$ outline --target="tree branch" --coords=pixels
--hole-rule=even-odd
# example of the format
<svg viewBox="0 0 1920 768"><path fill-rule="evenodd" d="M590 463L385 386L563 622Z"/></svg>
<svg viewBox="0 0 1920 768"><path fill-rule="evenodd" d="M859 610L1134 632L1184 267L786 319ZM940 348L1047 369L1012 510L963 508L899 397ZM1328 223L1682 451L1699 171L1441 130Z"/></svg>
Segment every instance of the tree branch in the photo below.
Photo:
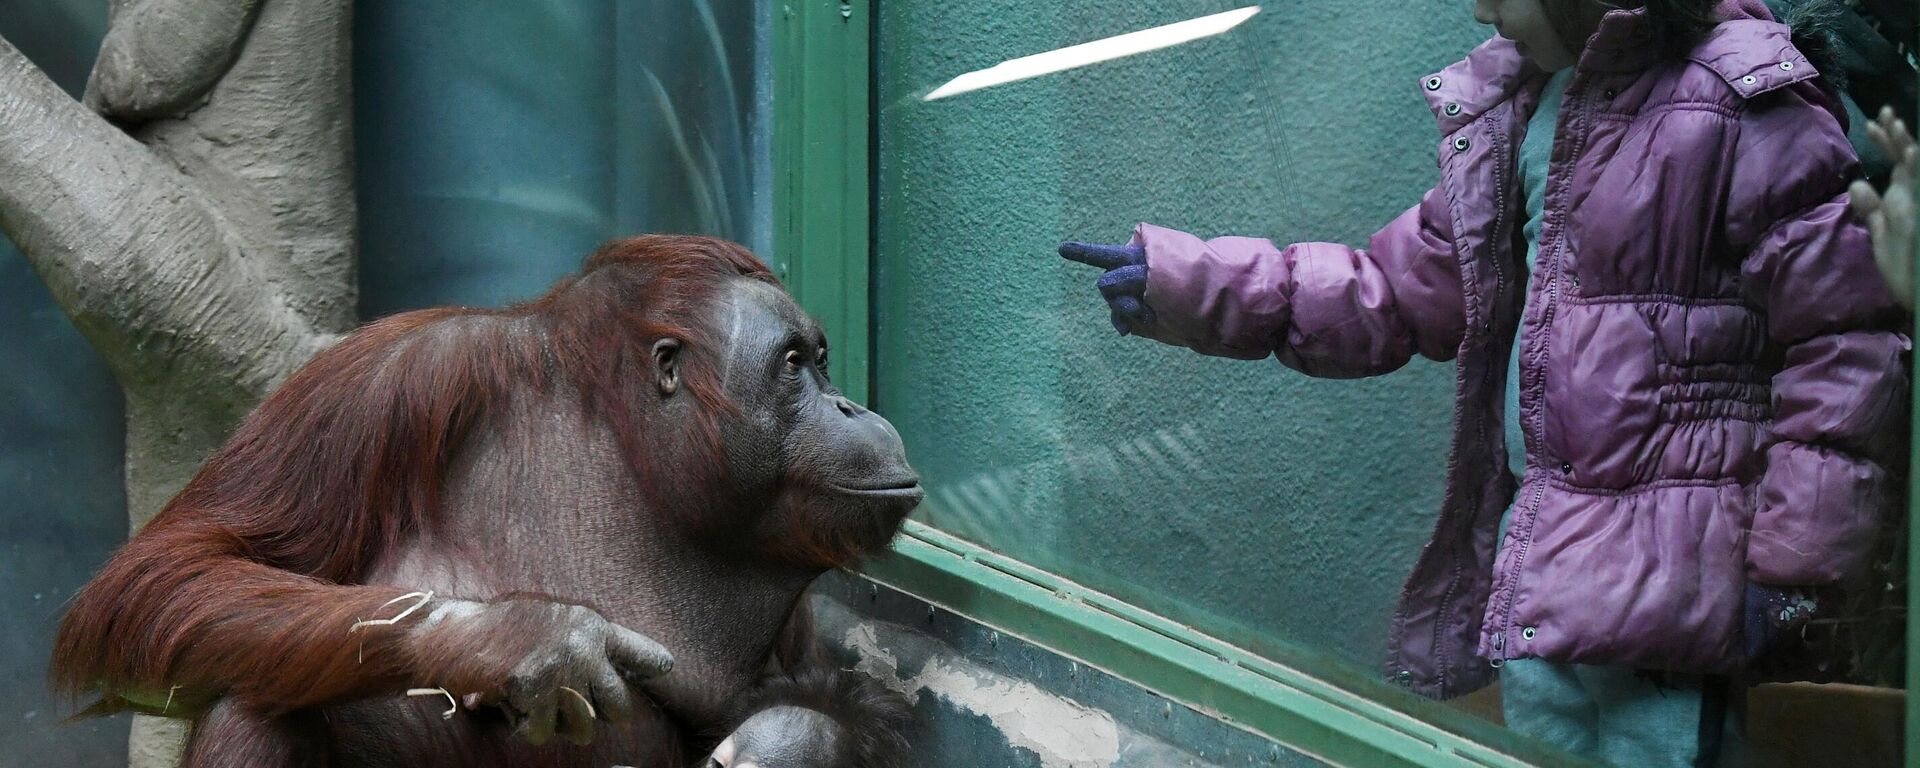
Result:
<svg viewBox="0 0 1920 768"><path fill-rule="evenodd" d="M0 228L20 247L54 295L128 388L147 387L184 375L189 380L231 382L249 397L257 397L314 350L316 334L241 258L238 245L203 201L189 178L68 96L4 39L0 39L0 180Z"/></svg>
<svg viewBox="0 0 1920 768"><path fill-rule="evenodd" d="M258 0L138 0L113 4L111 24L88 83L85 99L88 106L114 118L136 121L168 116L186 110L211 90L232 64L258 11Z"/></svg>
<svg viewBox="0 0 1920 768"><path fill-rule="evenodd" d="M180 32L211 37L181 44L190 48L238 47L204 97L174 119L152 121L128 130L138 141L199 184L200 199L225 224L230 240L240 243L248 258L279 292L280 298L316 328L343 331L355 323L355 220L351 134L351 91L350 2L339 0L258 3L253 0L118 0L108 38L124 25L152 29L126 33L129 41L170 26L151 17L200 13L215 6L230 12L252 8L244 29L218 25L170 25ZM96 67L113 66L104 56Z"/></svg>

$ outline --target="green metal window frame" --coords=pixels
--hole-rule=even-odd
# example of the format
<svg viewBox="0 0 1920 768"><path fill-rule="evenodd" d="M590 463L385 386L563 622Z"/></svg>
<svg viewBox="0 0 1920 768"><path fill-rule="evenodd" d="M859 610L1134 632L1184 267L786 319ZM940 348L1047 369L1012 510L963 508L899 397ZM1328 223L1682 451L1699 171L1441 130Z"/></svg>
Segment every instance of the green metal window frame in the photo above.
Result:
<svg viewBox="0 0 1920 768"><path fill-rule="evenodd" d="M1566 766L1573 761L1466 713L1408 694L1303 648L1280 657L1257 655L1084 586L910 520L889 554L860 566L859 574L1102 670L1336 766ZM851 397L867 402L873 390L872 190L871 28L876 0L770 0L772 19L774 249L785 280L802 305L822 321L835 345L836 380ZM1920 659L1920 590L1910 590L1908 659ZM1920 749L1920 707L1907 707L1905 729L1908 750ZM1920 690L1920 664L1908 664L1908 690ZM1920 552L1920 527L1912 527L1909 552ZM1913 428L1920 435L1920 407L1915 407ZM1920 477L1920 454L1916 454L1912 476Z"/></svg>
<svg viewBox="0 0 1920 768"><path fill-rule="evenodd" d="M790 291L822 324L832 345L833 379L846 395L861 403L871 401L871 283L869 53L870 1L767 0L772 14L772 82L773 254Z"/></svg>

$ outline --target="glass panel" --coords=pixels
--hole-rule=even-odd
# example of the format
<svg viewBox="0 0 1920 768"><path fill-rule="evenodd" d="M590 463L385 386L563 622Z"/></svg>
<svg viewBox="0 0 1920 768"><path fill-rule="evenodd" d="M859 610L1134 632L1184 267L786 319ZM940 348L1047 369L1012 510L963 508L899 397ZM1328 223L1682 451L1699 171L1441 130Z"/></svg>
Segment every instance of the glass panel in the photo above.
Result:
<svg viewBox="0 0 1920 768"><path fill-rule="evenodd" d="M630 2L428 0L402 3L363 3L356 8L356 122L362 226L363 313L369 316L442 303L493 305L529 298L577 268L583 256L608 239L645 232L713 233L765 252L770 228L765 14L761 3L718 3L711 0Z"/></svg>
<svg viewBox="0 0 1920 768"><path fill-rule="evenodd" d="M1440 182L1436 161L1467 149L1439 131L1422 82L1490 37L1470 4L1349 0L1271 5L1236 29L1181 45L929 101L925 97L958 76L1012 59L1234 9L1235 3L889 1L881 7L877 36L876 404L903 433L931 491L920 520L1263 653L1286 659L1334 659L1328 674L1376 677L1388 652L1391 615L1442 506L1456 411L1455 364L1417 358L1392 374L1350 381L1306 377L1274 363L1211 357L1115 332L1095 283L1101 272L1054 255L1062 240L1122 244L1141 220L1207 237L1238 235L1361 245ZM1880 738L1892 697L1800 688L1756 695L1756 722L1779 722L1792 695L1807 695L1868 725L1860 739ZM1737 645L1742 568L1735 554L1707 583L1675 587L1682 603L1721 598L1720 636ZM1763 323L1764 310L1738 293L1739 255L1697 294L1737 308L1697 323ZM1730 477L1712 525L1739 541L1753 480ZM1310 285L1298 290L1326 301L1393 303L1392 286L1414 279L1396 271L1345 294ZM1760 416L1715 422L1736 454L1764 462ZM1329 279L1368 257L1330 248L1265 257L1327 260L1301 280ZM1751 408L1764 412L1776 348L1735 362L1753 379ZM1485 207L1522 214L1517 198L1457 185L1452 196L1486 195ZM1659 293L1669 284L1588 288L1582 298ZM1442 232L1472 225L1459 220L1444 191L1432 209ZM1462 705L1498 722L1498 694L1485 690ZM1496 385L1507 364L1506 342L1489 342L1498 361L1482 367ZM1846 675L1881 686L1897 679L1859 664ZM1882 635L1898 626L1897 616L1855 624ZM1615 226L1636 233L1663 223L1626 216ZM1604 417L1547 422L1606 430ZM1226 288L1191 289L1194 303L1225 296ZM1435 252L1454 258L1446 234L1430 234ZM1317 340L1297 330L1285 342L1310 348ZM1629 485L1575 474L1564 482ZM1761 734L1753 743L1779 749L1780 737ZM1341 334L1340 315L1319 334ZM1632 343L1628 326L1604 326ZM1894 558L1875 577L1897 572Z"/></svg>
<svg viewBox="0 0 1920 768"><path fill-rule="evenodd" d="M367 316L446 303L493 305L534 296L608 238L647 232L696 232L730 237L765 253L769 232L766 9L763 2L560 0L422 0L355 4L354 51L363 309ZM76 706L48 692L46 662L65 602L128 535L122 472L122 396L108 372L10 242L0 240L0 442L0 560L0 677L10 694L0 704L0 765L29 754L44 768L126 764L127 715L65 722ZM0 0L0 34L75 97L82 92L107 25L107 0Z"/></svg>
<svg viewBox="0 0 1920 768"><path fill-rule="evenodd" d="M9 501L0 507L0 618L0 684L10 693L0 704L0 741L9 755L31 755L39 768L71 768L126 764L128 716L66 722L73 706L47 689L47 666L56 626L67 601L125 538L128 522L122 485L123 421L121 394L106 366L57 306L31 265L4 236L0 237L0 362L0 497ZM0 38L7 40L71 95L81 93L106 28L105 0L0 0Z"/></svg>
<svg viewBox="0 0 1920 768"><path fill-rule="evenodd" d="M1342 13L1269 12L1217 39L933 102L918 97L956 75L1014 57L1231 8L1228 4L1172 10L1159 3L890 3L882 9L880 147L879 402L909 442L916 465L931 480L926 522L1256 648L1278 641L1337 650L1354 663L1378 664L1393 600L1440 503L1453 394L1451 366L1422 362L1395 376L1352 382L1310 380L1273 364L1213 358L1113 332L1089 271L1054 255L1061 240L1123 242L1137 220L1214 234L1282 232L1302 238L1359 243L1433 184L1434 129L1415 86L1418 78L1485 37L1467 13L1419 14L1381 30L1366 19L1405 16L1402 2L1342 2Z"/></svg>

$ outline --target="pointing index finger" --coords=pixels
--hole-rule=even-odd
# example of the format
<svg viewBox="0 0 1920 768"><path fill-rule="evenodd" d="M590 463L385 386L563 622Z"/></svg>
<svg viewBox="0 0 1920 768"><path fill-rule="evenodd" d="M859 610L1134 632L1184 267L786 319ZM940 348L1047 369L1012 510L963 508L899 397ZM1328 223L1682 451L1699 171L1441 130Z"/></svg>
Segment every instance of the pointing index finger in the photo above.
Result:
<svg viewBox="0 0 1920 768"><path fill-rule="evenodd" d="M1126 246L1103 245L1079 242L1067 242L1059 246L1059 253L1063 258L1107 270L1115 269L1133 262L1133 257Z"/></svg>

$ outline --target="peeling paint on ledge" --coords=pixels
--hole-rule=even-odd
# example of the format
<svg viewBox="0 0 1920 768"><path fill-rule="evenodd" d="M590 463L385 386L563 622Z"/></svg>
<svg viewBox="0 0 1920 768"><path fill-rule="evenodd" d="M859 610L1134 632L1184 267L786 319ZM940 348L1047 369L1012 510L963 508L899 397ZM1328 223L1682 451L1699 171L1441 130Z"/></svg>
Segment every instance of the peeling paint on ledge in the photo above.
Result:
<svg viewBox="0 0 1920 768"><path fill-rule="evenodd" d="M914 722L908 738L913 749L908 764L930 768L1047 768L1054 766L1120 768L1326 768L1321 761L1063 655L891 587L836 570L815 583L808 601L816 635L835 664L870 676L913 700Z"/></svg>
<svg viewBox="0 0 1920 768"><path fill-rule="evenodd" d="M1009 678L962 659L932 658L917 674L903 675L898 658L889 649L909 639L900 637L879 638L881 632L898 635L881 625L864 624L849 628L842 642L858 655L857 670L871 676L900 693L916 700L924 693L940 697L956 707L987 718L1015 746L1035 753L1045 768L1102 768L1113 765L1119 758L1119 728L1111 716L1043 690L1031 683Z"/></svg>

